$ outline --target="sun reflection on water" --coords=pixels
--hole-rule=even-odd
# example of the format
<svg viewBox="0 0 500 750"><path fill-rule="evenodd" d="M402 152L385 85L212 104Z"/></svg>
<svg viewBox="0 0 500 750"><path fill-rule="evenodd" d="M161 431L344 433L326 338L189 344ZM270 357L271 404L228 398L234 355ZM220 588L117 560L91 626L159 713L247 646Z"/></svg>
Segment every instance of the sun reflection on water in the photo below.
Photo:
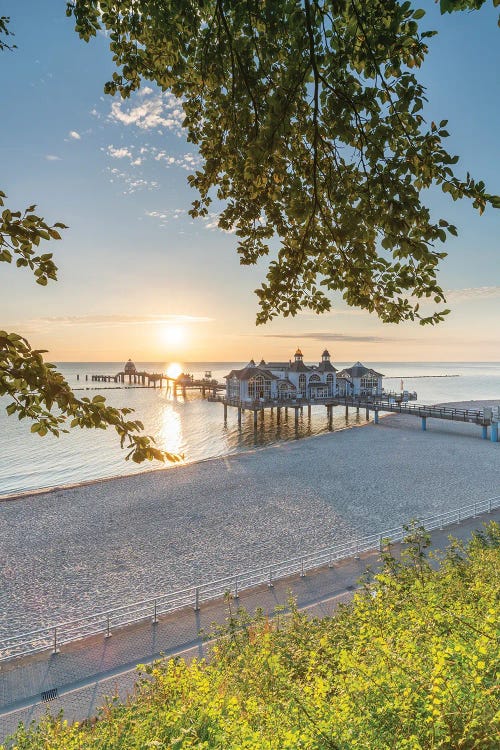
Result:
<svg viewBox="0 0 500 750"><path fill-rule="evenodd" d="M176 454L181 454L185 453L185 448L180 414L177 412L173 403L168 401L164 401L161 407L161 412L158 416L160 424L157 439L157 443L160 448Z"/></svg>

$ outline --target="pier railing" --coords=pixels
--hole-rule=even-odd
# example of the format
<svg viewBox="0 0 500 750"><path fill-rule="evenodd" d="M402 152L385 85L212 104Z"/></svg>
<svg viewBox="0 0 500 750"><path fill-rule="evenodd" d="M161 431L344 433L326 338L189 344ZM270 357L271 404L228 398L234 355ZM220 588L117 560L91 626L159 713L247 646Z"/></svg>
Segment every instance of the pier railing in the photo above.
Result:
<svg viewBox="0 0 500 750"><path fill-rule="evenodd" d="M241 590L264 584L271 586L278 580L293 575L305 576L308 571L327 566L333 566L335 562L379 549L385 544L402 542L408 533L407 528L403 525L342 543L308 552L302 552L288 559L271 563L181 590L161 594L128 604L103 610L90 615L40 628L27 633L0 638L0 662L49 650L54 654L58 653L61 645L94 635L109 637L117 629L149 620L153 625L157 623L160 616L185 607L191 607L198 610L203 602L220 598L229 593L237 599ZM500 508L500 496L477 502L418 521L429 531L442 528Z"/></svg>

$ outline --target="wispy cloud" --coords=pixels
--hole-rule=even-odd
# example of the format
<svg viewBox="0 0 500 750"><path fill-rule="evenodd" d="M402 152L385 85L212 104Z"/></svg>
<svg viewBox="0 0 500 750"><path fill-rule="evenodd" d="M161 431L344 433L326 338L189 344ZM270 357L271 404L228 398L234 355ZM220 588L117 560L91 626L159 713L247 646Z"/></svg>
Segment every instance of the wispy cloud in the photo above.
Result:
<svg viewBox="0 0 500 750"><path fill-rule="evenodd" d="M467 288L446 290L445 293L446 299L451 302L500 297L500 286L482 286L480 287L471 287Z"/></svg>
<svg viewBox="0 0 500 750"><path fill-rule="evenodd" d="M183 216L187 214L186 209L165 209L160 211L156 210L146 210L145 215L150 218L158 220L160 222L160 226L164 226L172 220L177 220Z"/></svg>
<svg viewBox="0 0 500 750"><path fill-rule="evenodd" d="M156 94L147 86L129 107L118 101L113 102L108 116L109 120L129 126L133 125L143 130L160 130L164 128L172 131L179 135L181 134L184 117L180 99L168 92Z"/></svg>
<svg viewBox="0 0 500 750"><path fill-rule="evenodd" d="M171 313L163 314L130 315L122 314L100 315L102 314L78 316L74 315L64 316L40 317L26 321L22 328L33 330L55 326L73 327L78 326L107 327L113 327L137 325L159 325L164 323L181 324L203 324L213 322L214 319L210 317Z"/></svg>
<svg viewBox="0 0 500 750"><path fill-rule="evenodd" d="M81 139L81 135L76 131L73 130L69 132L70 139L71 138L75 140L79 140Z"/></svg>
<svg viewBox="0 0 500 750"><path fill-rule="evenodd" d="M49 154L45 156L45 159L49 161L60 161L61 159L61 157L51 154Z"/></svg>
<svg viewBox="0 0 500 750"><path fill-rule="evenodd" d="M230 229L222 229L219 225L220 214L216 212L210 212L202 219L205 223L205 228L212 231L216 230L221 231L227 234L233 234L236 230L236 226L234 226Z"/></svg>
<svg viewBox="0 0 500 750"><path fill-rule="evenodd" d="M110 176L110 183L118 182L123 183L125 187L122 194L132 194L142 189L155 190L159 188L159 183L155 180L145 179L145 178L132 175L125 171L122 171L116 168L107 168L107 171Z"/></svg>
<svg viewBox="0 0 500 750"><path fill-rule="evenodd" d="M327 332L300 332L291 334L262 334L264 338L292 339L296 342L303 340L328 341L336 342L375 343L383 343L400 340L395 338L387 336L371 335L356 335ZM406 341L413 340L406 337Z"/></svg>

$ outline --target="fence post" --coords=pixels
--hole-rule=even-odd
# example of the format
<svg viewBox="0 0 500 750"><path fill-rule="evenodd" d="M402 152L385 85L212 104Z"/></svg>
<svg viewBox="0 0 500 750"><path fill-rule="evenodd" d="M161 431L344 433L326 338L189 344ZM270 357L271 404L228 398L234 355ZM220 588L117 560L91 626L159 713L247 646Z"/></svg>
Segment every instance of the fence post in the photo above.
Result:
<svg viewBox="0 0 500 750"><path fill-rule="evenodd" d="M460 513L460 509L458 509L457 514L457 524L460 524L461 520Z"/></svg>
<svg viewBox="0 0 500 750"><path fill-rule="evenodd" d="M156 624L158 623L157 612L157 601L155 598L154 603L154 611L153 615L152 624Z"/></svg>
<svg viewBox="0 0 500 750"><path fill-rule="evenodd" d="M53 653L54 655L59 653L60 649L58 648L57 633L57 627L54 627L53 649Z"/></svg>
<svg viewBox="0 0 500 750"><path fill-rule="evenodd" d="M475 501L474 506L474 516L472 517L476 518L477 512L477 504Z"/></svg>
<svg viewBox="0 0 500 750"><path fill-rule="evenodd" d="M272 572L273 572L270 568L269 575L269 580L268 585L271 589L274 585L272 579Z"/></svg>
<svg viewBox="0 0 500 750"><path fill-rule="evenodd" d="M238 587L238 578L239 577L235 576L234 581L234 598L237 599L239 598Z"/></svg>
<svg viewBox="0 0 500 750"><path fill-rule="evenodd" d="M383 538L384 537L380 536L379 543L379 551L382 552L383 550Z"/></svg>
<svg viewBox="0 0 500 750"><path fill-rule="evenodd" d="M199 611L200 607L199 606L199 587L196 587L195 590L195 605L194 609L195 611Z"/></svg>
<svg viewBox="0 0 500 750"><path fill-rule="evenodd" d="M304 566L304 560L302 556L301 561L301 568L300 577L305 577Z"/></svg>
<svg viewBox="0 0 500 750"><path fill-rule="evenodd" d="M492 511L492 501L490 497L489 502L489 507L488 512L491 513Z"/></svg>
<svg viewBox="0 0 500 750"><path fill-rule="evenodd" d="M357 538L356 543L356 549L354 557L354 559L358 560L360 559L359 548L359 541Z"/></svg>
<svg viewBox="0 0 500 750"><path fill-rule="evenodd" d="M106 619L106 631L105 638L110 638L112 634L111 635L110 626L110 617L108 612Z"/></svg>

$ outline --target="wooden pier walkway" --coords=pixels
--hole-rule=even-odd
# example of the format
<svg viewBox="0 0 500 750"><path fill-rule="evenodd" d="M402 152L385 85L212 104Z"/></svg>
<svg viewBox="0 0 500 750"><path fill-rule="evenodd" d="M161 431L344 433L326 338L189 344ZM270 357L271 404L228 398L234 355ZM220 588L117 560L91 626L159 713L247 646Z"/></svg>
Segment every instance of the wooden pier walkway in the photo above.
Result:
<svg viewBox="0 0 500 750"><path fill-rule="evenodd" d="M165 387L176 395L180 392L184 397L187 391L197 390L201 392L202 397L206 397L207 393L216 396L218 391L225 390L226 386L214 379L195 379L191 376L184 375L177 378L174 378L165 373L151 373L144 371L136 371L131 373L121 372L114 375L102 374L91 374L91 382L119 383L124 384L128 383L129 386L161 388Z"/></svg>
<svg viewBox="0 0 500 750"><path fill-rule="evenodd" d="M380 412L406 414L412 416L420 417L422 430L427 430L427 418L472 423L482 427L482 439L487 439L489 427L492 442L498 442L498 433L499 415L498 410L488 409L464 409L442 406L412 404L376 396L368 397L334 396L309 399L259 399L251 401L242 401L238 399L231 399L224 396L211 396L208 400L222 403L224 407L224 420L227 420L227 406L238 408L238 421L241 425L242 413L247 410L253 412L254 427L257 427L257 415L267 409L276 410L277 414L277 424L281 422L281 410L284 409L287 418L289 408L295 411L295 424L298 425L299 415L303 413L304 406L307 406L309 419L311 415L311 407L319 405L326 407L328 423L331 428L333 419L332 412L335 407L344 406L348 417L349 408L365 409L366 419L370 419L370 412L373 412L374 422L378 424Z"/></svg>

